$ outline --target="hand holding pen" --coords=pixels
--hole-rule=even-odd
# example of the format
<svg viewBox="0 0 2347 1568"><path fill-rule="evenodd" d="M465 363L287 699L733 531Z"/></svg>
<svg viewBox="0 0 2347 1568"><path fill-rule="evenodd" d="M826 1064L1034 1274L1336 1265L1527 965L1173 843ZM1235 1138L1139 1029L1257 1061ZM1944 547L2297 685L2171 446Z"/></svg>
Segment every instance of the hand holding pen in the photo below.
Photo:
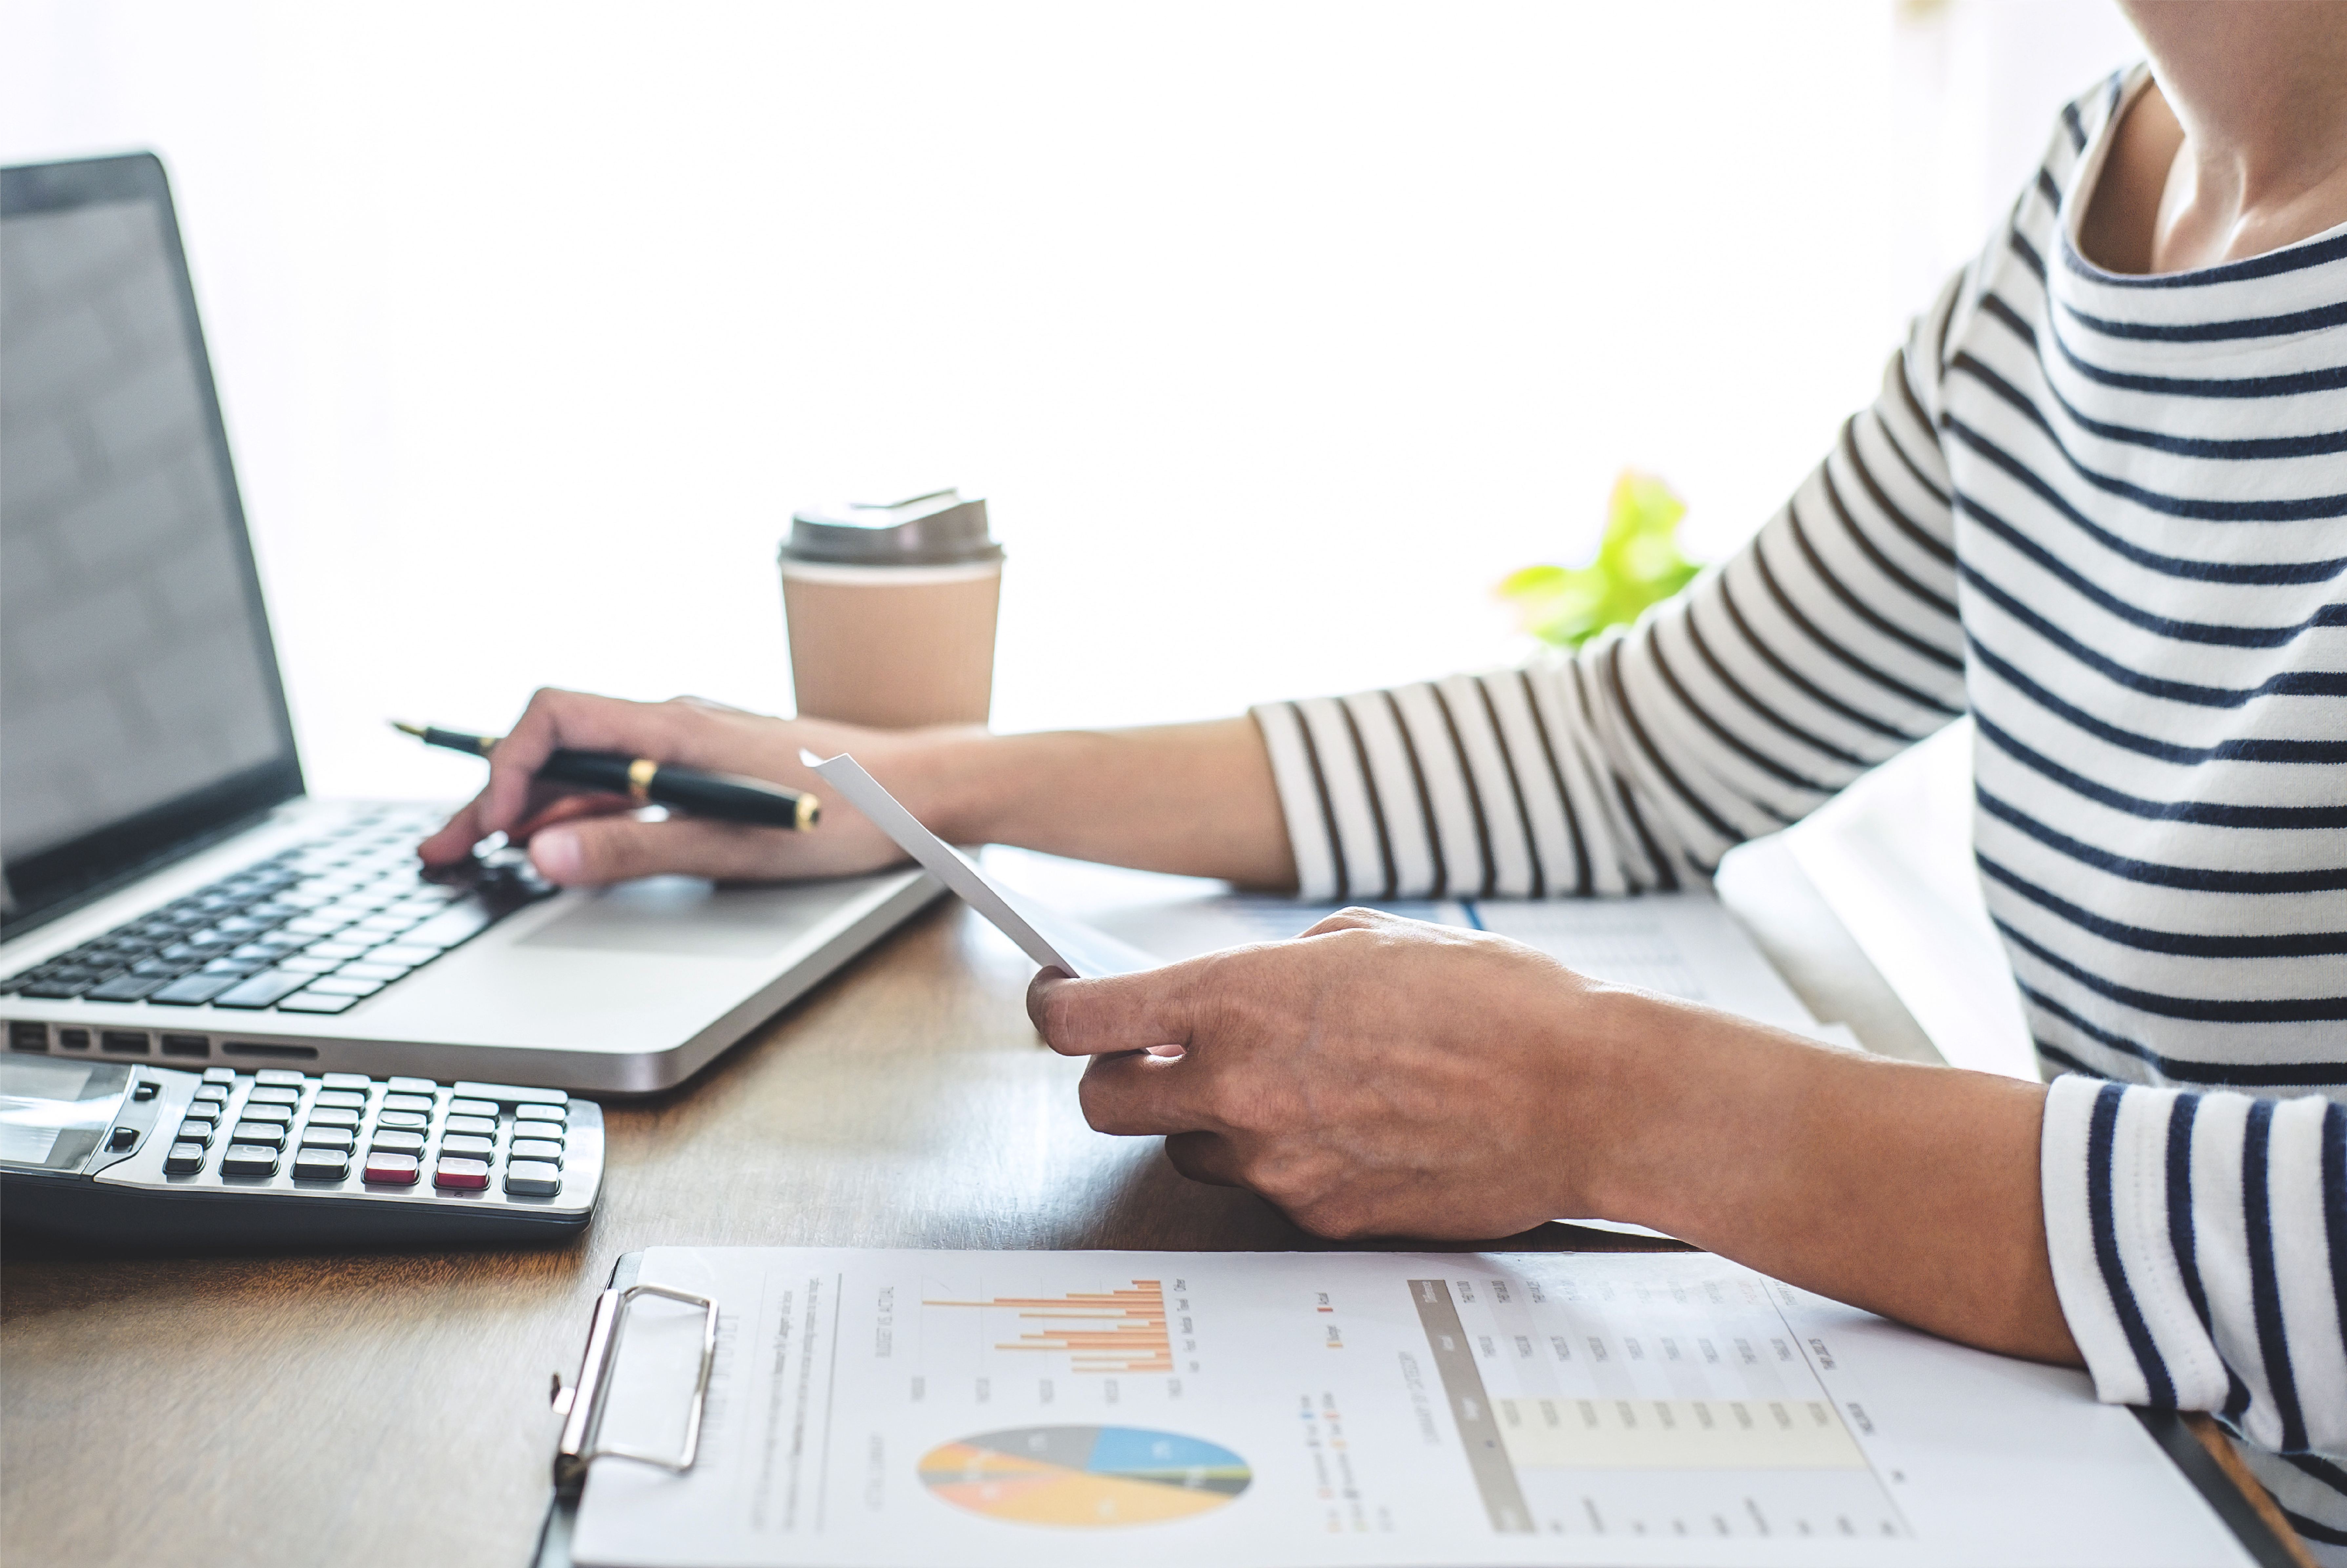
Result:
<svg viewBox="0 0 2347 1568"><path fill-rule="evenodd" d="M816 825L820 808L815 796L740 775L712 772L613 752L593 752L562 748L552 751L535 771L536 781L626 797L637 807L654 804L682 809L716 820L805 831ZM431 745L488 757L501 738L394 721L394 727Z"/></svg>
<svg viewBox="0 0 2347 1568"><path fill-rule="evenodd" d="M855 747L886 764L898 737L813 720L779 720L689 698L651 704L548 689L538 692L507 735L487 743L490 776L485 789L418 848L427 865L455 865L493 833L526 846L538 874L561 886L598 885L661 872L752 881L843 875L878 869L901 858L894 845L850 808L844 807L796 758L802 744L829 753ZM446 731L432 740L478 753L484 739ZM664 803L679 808L665 820L642 820L638 806Z"/></svg>

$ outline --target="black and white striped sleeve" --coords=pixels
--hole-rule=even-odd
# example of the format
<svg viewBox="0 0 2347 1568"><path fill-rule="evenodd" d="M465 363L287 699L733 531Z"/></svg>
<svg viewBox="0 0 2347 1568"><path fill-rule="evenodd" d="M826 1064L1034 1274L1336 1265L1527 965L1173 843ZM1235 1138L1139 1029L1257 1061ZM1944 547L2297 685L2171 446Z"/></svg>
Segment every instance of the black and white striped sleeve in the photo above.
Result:
<svg viewBox="0 0 2347 1568"><path fill-rule="evenodd" d="M2054 1275L2065 1318L2105 1401L2220 1413L2252 1443L2344 1491L2347 1476L2324 1454L2347 1450L2347 1109L2320 1095L2278 1101L2231 1092L2195 1093L2065 1075L2050 1087L2041 1146L2043 1196ZM2301 1531L2321 1541L2338 1533L2301 1519ZM2267 1482L2287 1504L2287 1485Z"/></svg>
<svg viewBox="0 0 2347 1568"><path fill-rule="evenodd" d="M1686 875L1706 876L1729 846L1799 820L1866 770L1954 718L1963 706L1963 647L1957 617L1949 481L1933 428L1938 342L1963 282L1957 280L1888 366L1878 401L1846 424L1833 450L1749 545L1624 633L1523 668L1352 695L1263 705L1254 710L1272 757L1304 897L1313 899L1440 896L1592 896L1676 886Z"/></svg>

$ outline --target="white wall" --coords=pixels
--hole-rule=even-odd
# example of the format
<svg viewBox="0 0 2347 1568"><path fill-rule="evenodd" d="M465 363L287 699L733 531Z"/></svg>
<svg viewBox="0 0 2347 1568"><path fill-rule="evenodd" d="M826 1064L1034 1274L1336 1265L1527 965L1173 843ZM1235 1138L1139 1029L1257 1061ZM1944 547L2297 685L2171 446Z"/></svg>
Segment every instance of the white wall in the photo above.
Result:
<svg viewBox="0 0 2347 1568"><path fill-rule="evenodd" d="M1519 649L1489 586L1514 566L1586 554L1614 470L1636 463L1681 488L1701 550L1723 552L1765 518L1873 385L1901 324L2025 176L2055 103L2132 51L2105 4L1557 5L526 4L282 5L12 0L0 8L0 157L11 162L149 146L171 167L313 785L326 793L456 794L478 770L392 738L387 714L494 727L541 682L657 696L685 689L767 710L790 702L771 554L792 504L911 481L986 493L1010 551L995 710L999 728L1179 717L1500 661Z"/></svg>

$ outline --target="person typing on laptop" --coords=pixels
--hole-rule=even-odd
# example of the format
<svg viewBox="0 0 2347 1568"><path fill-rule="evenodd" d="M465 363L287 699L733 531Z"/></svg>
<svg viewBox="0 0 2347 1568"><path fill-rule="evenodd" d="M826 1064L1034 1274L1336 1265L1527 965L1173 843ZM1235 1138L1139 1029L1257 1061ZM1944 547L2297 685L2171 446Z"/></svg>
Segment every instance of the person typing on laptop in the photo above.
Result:
<svg viewBox="0 0 2347 1568"><path fill-rule="evenodd" d="M1109 979L1038 976L1030 1009L1053 1048L1090 1057L1083 1109L1104 1132L1162 1135L1185 1173L1249 1186L1319 1235L1498 1236L1563 1214L1648 1224L1800 1285L1973 1345L2089 1368L2105 1399L2219 1412L2315 1552L2347 1563L2347 7L2135 3L2151 59L2070 104L2009 220L1917 320L1874 401L1751 545L1623 635L1522 671L1262 708L1222 723L1092 734L876 733L712 709L543 692L497 751L488 789L423 849L446 863L495 830L525 839L542 875L572 886L668 870L754 877L832 874L894 863L894 845L831 799L797 754L851 751L940 834L1340 898L1459 893L1564 897L1668 888L1701 877L1735 842L1782 826L1963 711L1975 718L1976 859L2050 1081L2042 1085L1849 1055L1695 1006L1590 982L1506 941L1348 910L1296 938ZM533 801L529 772L556 745L615 750L757 776L825 797L826 829L808 835L608 815L610 800Z"/></svg>

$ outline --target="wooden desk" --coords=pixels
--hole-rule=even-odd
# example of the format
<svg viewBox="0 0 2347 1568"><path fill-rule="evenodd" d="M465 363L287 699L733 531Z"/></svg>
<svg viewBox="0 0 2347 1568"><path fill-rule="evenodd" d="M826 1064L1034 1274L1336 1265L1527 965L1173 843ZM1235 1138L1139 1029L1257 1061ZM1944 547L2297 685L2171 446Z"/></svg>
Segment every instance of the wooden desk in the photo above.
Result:
<svg viewBox="0 0 2347 1568"><path fill-rule="evenodd" d="M610 1154L603 1209L585 1239L561 1251L97 1260L11 1255L0 1277L0 1549L9 1568L290 1568L318 1563L525 1568L546 1506L557 1421L547 1403L551 1377L573 1378L590 1302L622 1252L665 1244L1044 1248L1287 1249L1319 1246L1246 1194L1187 1183L1162 1160L1155 1141L1101 1137L1082 1123L1073 1089L1081 1068L1041 1047L1022 1011L1030 964L957 905L927 913L687 1086L664 1099L607 1107ZM1780 932L1780 959L1815 1009L1868 1032L1888 992L1818 930L1806 944ZM1622 1246L1622 1239L1554 1225L1505 1244L1514 1249Z"/></svg>

